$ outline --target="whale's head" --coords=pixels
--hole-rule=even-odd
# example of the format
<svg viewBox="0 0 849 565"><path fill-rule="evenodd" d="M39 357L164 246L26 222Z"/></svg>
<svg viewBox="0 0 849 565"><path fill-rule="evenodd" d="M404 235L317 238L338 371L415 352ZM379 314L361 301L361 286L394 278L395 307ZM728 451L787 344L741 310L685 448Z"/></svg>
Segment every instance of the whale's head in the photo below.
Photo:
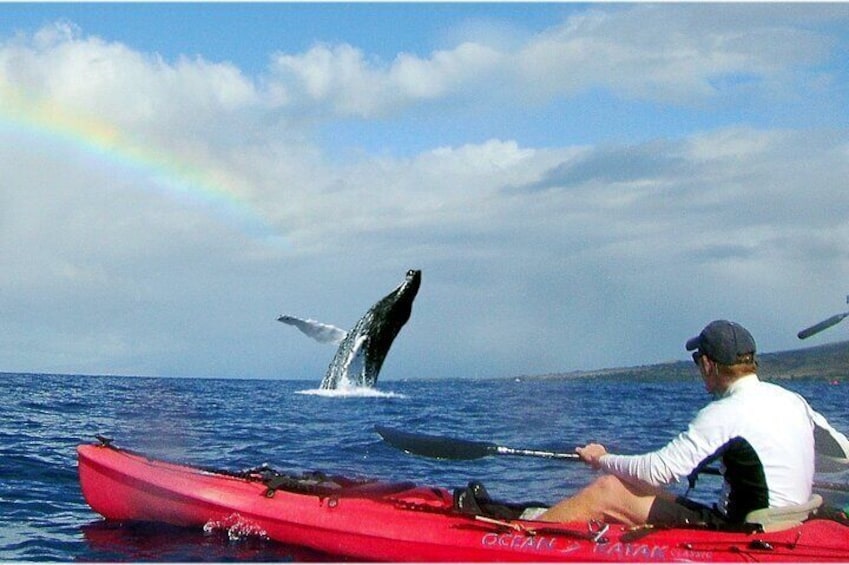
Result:
<svg viewBox="0 0 849 565"><path fill-rule="evenodd" d="M380 312L380 317L384 318L383 323L388 323L393 326L397 326L398 330L409 319L413 302L419 290L421 283L421 270L409 269L403 282L380 301L373 306L373 311Z"/></svg>
<svg viewBox="0 0 849 565"><path fill-rule="evenodd" d="M417 270L409 269L406 274L405 280L399 289L400 292L406 294L411 293L413 298L414 298L418 291L421 283L421 270Z"/></svg>
<svg viewBox="0 0 849 565"><path fill-rule="evenodd" d="M413 303L421 284L421 271L411 269L406 272L405 280L396 288L372 307L371 311L374 315L372 334L373 338L375 333L382 334L376 341L383 342L387 350L390 343L410 317Z"/></svg>

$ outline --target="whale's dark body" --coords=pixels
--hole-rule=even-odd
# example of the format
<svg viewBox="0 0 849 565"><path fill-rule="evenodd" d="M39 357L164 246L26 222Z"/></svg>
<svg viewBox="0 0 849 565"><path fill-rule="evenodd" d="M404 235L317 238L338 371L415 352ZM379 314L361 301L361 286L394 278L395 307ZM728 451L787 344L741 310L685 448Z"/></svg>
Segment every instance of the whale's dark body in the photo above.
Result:
<svg viewBox="0 0 849 565"><path fill-rule="evenodd" d="M391 292L371 307L348 333L329 325L319 323L313 320L305 320L289 316L281 316L277 320L297 327L306 334L320 341L339 343L339 346L320 385L320 389L336 389L342 386L373 387L376 383L387 353L401 329L410 318L413 302L421 284L421 270L410 270L401 284Z"/></svg>

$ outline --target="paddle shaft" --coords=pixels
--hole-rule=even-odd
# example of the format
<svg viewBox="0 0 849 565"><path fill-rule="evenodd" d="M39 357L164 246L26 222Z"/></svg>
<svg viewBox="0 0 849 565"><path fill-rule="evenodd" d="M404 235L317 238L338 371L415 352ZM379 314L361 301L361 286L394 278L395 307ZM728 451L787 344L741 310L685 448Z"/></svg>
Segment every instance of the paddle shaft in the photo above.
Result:
<svg viewBox="0 0 849 565"><path fill-rule="evenodd" d="M496 452L500 455L511 455L537 457L568 460L579 460L580 456L576 453L562 453L538 450L524 449L520 449L501 446L496 446Z"/></svg>
<svg viewBox="0 0 849 565"><path fill-rule="evenodd" d="M840 483L819 481L813 481L813 487L817 489L823 490L827 490L839 492L849 492L849 485Z"/></svg>
<svg viewBox="0 0 849 565"><path fill-rule="evenodd" d="M840 492L849 492L849 485L834 482L818 481L813 481L813 488L823 490L828 490ZM718 476L722 476L720 469L713 467L708 467L700 470L700 474L714 475Z"/></svg>

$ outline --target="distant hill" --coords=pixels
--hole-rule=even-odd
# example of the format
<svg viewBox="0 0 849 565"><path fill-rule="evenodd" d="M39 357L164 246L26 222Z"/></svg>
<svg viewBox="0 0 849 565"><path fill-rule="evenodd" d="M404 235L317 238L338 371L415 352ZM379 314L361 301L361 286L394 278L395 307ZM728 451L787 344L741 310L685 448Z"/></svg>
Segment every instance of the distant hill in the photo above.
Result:
<svg viewBox="0 0 849 565"><path fill-rule="evenodd" d="M849 378L849 341L844 341L809 348L759 355L760 373L764 378Z"/></svg>
<svg viewBox="0 0 849 565"><path fill-rule="evenodd" d="M801 349L770 353L758 354L759 368L758 374L763 379L793 379L804 378L849 379L849 341L828 344ZM667 363L630 367L538 375L530 378L569 378L592 377L626 378L643 377L649 379L664 379L693 378L697 374L692 361L678 361Z"/></svg>

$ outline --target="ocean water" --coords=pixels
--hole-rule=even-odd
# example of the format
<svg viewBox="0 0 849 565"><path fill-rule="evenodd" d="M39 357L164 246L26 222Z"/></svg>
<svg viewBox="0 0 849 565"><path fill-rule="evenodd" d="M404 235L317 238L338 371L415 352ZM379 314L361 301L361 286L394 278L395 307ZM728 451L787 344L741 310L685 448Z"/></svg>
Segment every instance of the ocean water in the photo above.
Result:
<svg viewBox="0 0 849 565"><path fill-rule="evenodd" d="M353 476L415 481L449 487L463 487L470 479L481 480L495 498L552 502L583 486L594 474L584 464L535 458L499 456L469 461L430 460L400 452L383 443L372 427L380 424L410 431L488 441L513 447L568 451L589 441L599 441L619 453L635 453L659 447L685 426L695 411L709 401L694 370L693 378L673 381L620 378L382 381L374 392L328 395L312 390L318 382L0 374L0 561L323 561L337 558L293 548L228 528L184 529L145 525L125 526L104 521L86 505L79 488L74 448L102 433L118 445L174 461L238 471L264 463L295 472L316 470ZM823 380L787 381L784 385L801 393L840 430L849 431L849 381L833 384ZM696 498L712 499L718 484L714 476L700 479ZM847 493L821 491L828 501L846 505ZM817 476L823 480L849 485L849 474Z"/></svg>

